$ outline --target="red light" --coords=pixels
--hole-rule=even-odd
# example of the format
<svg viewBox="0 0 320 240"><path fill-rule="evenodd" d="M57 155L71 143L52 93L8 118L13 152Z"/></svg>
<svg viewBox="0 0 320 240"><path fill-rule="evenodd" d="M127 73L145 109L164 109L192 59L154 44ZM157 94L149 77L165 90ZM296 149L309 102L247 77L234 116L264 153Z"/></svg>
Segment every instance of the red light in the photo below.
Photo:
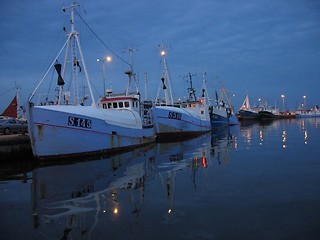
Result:
<svg viewBox="0 0 320 240"><path fill-rule="evenodd" d="M204 157L201 158L201 159L203 167L205 167L206 169L207 165L207 159Z"/></svg>

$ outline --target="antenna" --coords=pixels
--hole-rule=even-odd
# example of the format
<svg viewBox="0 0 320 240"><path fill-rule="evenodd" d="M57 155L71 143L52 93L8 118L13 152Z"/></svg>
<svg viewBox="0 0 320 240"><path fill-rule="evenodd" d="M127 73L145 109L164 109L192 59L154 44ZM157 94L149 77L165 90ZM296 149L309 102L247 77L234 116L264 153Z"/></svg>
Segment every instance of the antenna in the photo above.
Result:
<svg viewBox="0 0 320 240"><path fill-rule="evenodd" d="M196 74L187 73L189 74L185 75L185 77L189 77L189 79L190 87L188 88L189 96L189 100L194 101L198 100L196 98L195 91L196 93L196 91L193 86L192 79L193 76L196 76Z"/></svg>
<svg viewBox="0 0 320 240"><path fill-rule="evenodd" d="M134 73L133 66L133 50L138 51L138 48L134 49L130 47L131 48L128 48L129 55L130 57L130 61L129 66L130 64L130 70L124 72L128 75L128 83L126 91L126 95L128 95L130 90L131 81L131 77L133 77L134 83L135 83L136 93L139 94L138 83L136 79L136 74Z"/></svg>

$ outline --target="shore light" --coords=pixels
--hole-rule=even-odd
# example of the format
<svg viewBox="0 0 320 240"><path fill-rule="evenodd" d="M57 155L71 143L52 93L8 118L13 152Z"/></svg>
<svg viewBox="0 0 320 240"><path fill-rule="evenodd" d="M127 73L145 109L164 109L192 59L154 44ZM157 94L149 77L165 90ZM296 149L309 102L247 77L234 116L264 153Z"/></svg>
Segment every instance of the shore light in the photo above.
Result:
<svg viewBox="0 0 320 240"><path fill-rule="evenodd" d="M282 100L283 110L284 112L284 103L285 95L283 93L281 96Z"/></svg>

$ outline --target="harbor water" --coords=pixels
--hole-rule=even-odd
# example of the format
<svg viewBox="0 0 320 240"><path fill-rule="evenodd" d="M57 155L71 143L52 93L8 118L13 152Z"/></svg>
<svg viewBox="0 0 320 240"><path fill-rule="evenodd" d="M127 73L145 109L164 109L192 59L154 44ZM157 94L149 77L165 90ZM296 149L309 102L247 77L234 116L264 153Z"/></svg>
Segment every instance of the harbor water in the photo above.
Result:
<svg viewBox="0 0 320 240"><path fill-rule="evenodd" d="M111 156L96 156L85 159L67 159L62 161L34 162L29 144L14 147L1 146L0 195L0 239L7 239L183 239L320 239L320 118L309 119L283 119L264 122L244 121L235 126L214 131L196 138L177 142L173 141L157 143L131 151Z"/></svg>

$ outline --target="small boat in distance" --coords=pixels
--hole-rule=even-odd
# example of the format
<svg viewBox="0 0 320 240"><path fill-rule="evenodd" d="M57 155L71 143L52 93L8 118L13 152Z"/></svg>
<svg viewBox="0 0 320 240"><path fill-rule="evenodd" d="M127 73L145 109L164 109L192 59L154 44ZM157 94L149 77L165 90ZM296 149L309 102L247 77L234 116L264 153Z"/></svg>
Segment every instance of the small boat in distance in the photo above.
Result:
<svg viewBox="0 0 320 240"><path fill-rule="evenodd" d="M260 121L261 120L276 119L281 117L279 116L281 116L278 108L277 107L273 107L269 105L267 101L265 100L263 105L259 105L260 109L258 112ZM261 99L260 100L261 102Z"/></svg>
<svg viewBox="0 0 320 240"><path fill-rule="evenodd" d="M159 139L166 140L169 136L171 141L172 140L186 136L194 136L202 134L211 130L211 128L208 99L205 84L205 79L202 91L202 95L198 100L195 94L196 90L193 88L192 81L192 74L188 75L190 79L190 88L188 88L189 94L189 98L185 101L174 102L172 95L166 59L166 52L162 48L161 53L163 61L163 71L160 84L153 111L155 122L155 127L158 140ZM159 97L162 92L165 98Z"/></svg>
<svg viewBox="0 0 320 240"><path fill-rule="evenodd" d="M264 108L258 112L259 116L259 119L273 119L280 118L280 114L278 109L276 108Z"/></svg>
<svg viewBox="0 0 320 240"><path fill-rule="evenodd" d="M86 154L96 154L127 150L127 149L148 144L154 142L156 137L154 129L149 120L152 120L151 106L147 105L140 105L140 95L138 89L133 93L129 91L132 80L136 83L135 76L131 60L130 66L130 70L126 72L128 79L127 91L123 94L104 96L97 103L93 94L92 89L81 48L78 34L75 30L75 8L79 5L73 2L70 7L62 9L65 11L69 9L71 13L71 30L65 43L40 82L29 98L27 112L28 120L28 124L33 155L37 158L43 159L48 158L57 158L74 156L78 156ZM35 105L33 98L51 69L56 71L58 78L57 84L59 89L59 93L58 98L50 101L48 98L39 105ZM84 77L91 96L87 101L91 101L91 105L86 105L78 96L78 77ZM73 87L72 91L65 92L63 88L66 74L70 74ZM63 67L58 61L59 56L65 47L67 55L63 57L64 61ZM130 59L132 56L132 51L130 51Z"/></svg>
<svg viewBox="0 0 320 240"><path fill-rule="evenodd" d="M258 110L251 108L249 101L248 95L246 95L245 99L242 105L239 110L239 113L238 118L242 120L248 119L255 120L253 119L258 119L259 115Z"/></svg>
<svg viewBox="0 0 320 240"><path fill-rule="evenodd" d="M320 117L320 111L318 105L315 105L315 107L307 110L299 110L295 112L295 114L296 118L305 118Z"/></svg>

